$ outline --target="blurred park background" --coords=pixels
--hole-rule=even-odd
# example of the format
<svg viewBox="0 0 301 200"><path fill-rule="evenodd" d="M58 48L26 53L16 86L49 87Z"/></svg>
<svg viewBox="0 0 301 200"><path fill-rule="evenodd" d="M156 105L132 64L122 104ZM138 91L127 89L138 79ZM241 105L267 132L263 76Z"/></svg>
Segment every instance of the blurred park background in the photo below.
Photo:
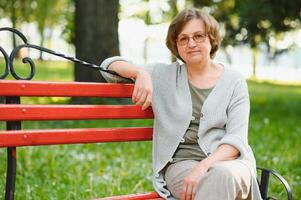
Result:
<svg viewBox="0 0 301 200"><path fill-rule="evenodd" d="M195 6L204 9L209 12L220 22L223 39L222 47L215 58L216 62L222 62L228 67L240 71L248 79L251 101L251 110L249 132L249 142L255 153L258 166L274 169L282 174L292 186L295 200L301 198L301 119L301 0L140 0L0 0L0 27L13 27L21 31L27 38L29 43L39 45L98 65L108 56L121 55L137 63L162 62L171 63L174 59L164 44L168 25L177 12L186 7ZM151 179L151 142L134 143L69 145L27 148L19 148L17 152L18 161L17 170L16 199L86 199L118 194L146 192L152 190ZM37 66L34 80L69 81L104 81L99 73L78 64L74 64L55 56L32 49L24 49L19 52L19 58L26 56L34 58ZM152 120L130 120L92 121L38 122L24 123L23 128L43 129L48 128L134 126L151 126ZM13 48L23 42L12 34L2 31L0 35L0 45L10 53ZM6 149L0 149L0 198L4 198L6 162ZM23 103L51 103L56 104L72 102L69 98L26 98ZM271 195L285 200L285 192L276 181L272 180ZM17 59L14 64L17 72L25 77L29 72L29 67ZM114 103L114 100L89 99L89 103L103 104ZM4 59L0 54L0 75L4 70ZM0 129L5 129L5 124L0 121Z"/></svg>

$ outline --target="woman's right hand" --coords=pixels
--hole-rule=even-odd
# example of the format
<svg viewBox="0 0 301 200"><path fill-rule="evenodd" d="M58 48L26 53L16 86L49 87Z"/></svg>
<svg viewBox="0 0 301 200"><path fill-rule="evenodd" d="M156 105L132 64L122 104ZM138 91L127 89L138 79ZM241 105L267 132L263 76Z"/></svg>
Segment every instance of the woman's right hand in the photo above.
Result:
<svg viewBox="0 0 301 200"><path fill-rule="evenodd" d="M150 74L146 70L142 69L138 71L135 82L134 89L132 96L132 101L137 105L138 105L142 106L142 110L144 110L148 108L152 103L152 99L153 87L152 80Z"/></svg>

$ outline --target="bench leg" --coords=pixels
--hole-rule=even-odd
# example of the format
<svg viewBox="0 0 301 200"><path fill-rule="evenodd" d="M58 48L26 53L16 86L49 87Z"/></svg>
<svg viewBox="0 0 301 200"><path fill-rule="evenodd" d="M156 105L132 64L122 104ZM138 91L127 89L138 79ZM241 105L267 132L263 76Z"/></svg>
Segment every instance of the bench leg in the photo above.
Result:
<svg viewBox="0 0 301 200"><path fill-rule="evenodd" d="M5 200L13 200L14 198L15 183L16 177L16 147L8 147L7 150L7 166L6 183ZM7 121L6 124L6 129L9 130L20 130L21 128L21 121ZM8 104L20 104L20 97L6 97L5 99L5 103Z"/></svg>
<svg viewBox="0 0 301 200"><path fill-rule="evenodd" d="M268 186L270 175L271 174L279 180L285 188L288 200L292 200L293 199L292 192L291 188L287 181L278 173L275 171L269 169L265 169L263 168L257 167L258 170L261 170L261 179L259 185L260 190L263 200L271 200L276 199L272 197L268 197Z"/></svg>
<svg viewBox="0 0 301 200"><path fill-rule="evenodd" d="M8 148L7 149L7 170L6 181L6 185L5 200L13 200L14 198L15 181L16 177L16 147L10 147Z"/></svg>
<svg viewBox="0 0 301 200"><path fill-rule="evenodd" d="M270 175L268 171L262 170L261 178L260 183L260 187L259 185L261 196L264 200L267 199L268 190L269 180Z"/></svg>

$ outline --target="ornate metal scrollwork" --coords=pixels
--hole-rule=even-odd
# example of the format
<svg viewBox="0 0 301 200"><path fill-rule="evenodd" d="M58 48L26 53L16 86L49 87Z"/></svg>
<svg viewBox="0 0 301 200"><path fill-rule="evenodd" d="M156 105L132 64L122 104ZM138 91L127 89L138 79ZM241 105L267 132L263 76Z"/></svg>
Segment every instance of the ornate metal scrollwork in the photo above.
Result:
<svg viewBox="0 0 301 200"><path fill-rule="evenodd" d="M8 55L6 51L0 46L0 50L4 57L5 61L5 69L3 73L0 77L0 79L4 79L8 76L10 69L10 64ZM0 31L8 31L13 33L14 34L18 35L24 43L27 43L27 38L19 31L13 28L7 27L2 27L1 29L0 27Z"/></svg>
<svg viewBox="0 0 301 200"><path fill-rule="evenodd" d="M21 32L16 29L8 27L2 27L1 29L0 27L0 31L9 31L13 33L14 34L18 35L26 45L27 41L27 39Z"/></svg>
<svg viewBox="0 0 301 200"><path fill-rule="evenodd" d="M9 63L8 56L5 50L0 46L0 50L4 57L5 61L5 69L3 73L0 77L0 79L5 79L9 73Z"/></svg>
<svg viewBox="0 0 301 200"><path fill-rule="evenodd" d="M61 53L42 47L35 45L34 45L27 43L28 44L23 44L16 47L11 53L9 58L10 68L11 73L14 78L20 80L29 80L33 78L35 74L35 65L32 59L28 57L26 57L22 59L23 63L29 63L31 70L29 76L25 78L19 77L14 68L13 62L15 57L16 57L19 50L23 48L31 48L44 52L63 58L82 65L87 67L102 71L113 74L119 76L116 72L113 71L100 68L100 66L86 62L70 56L65 55Z"/></svg>
<svg viewBox="0 0 301 200"><path fill-rule="evenodd" d="M31 44L27 42L27 38L19 31L15 29L7 27L2 27L4 28L0 28L0 31L4 31L4 30L12 32L16 34L21 38L24 43L15 47L12 51L9 57L7 56L8 54L1 48L0 50L4 56L6 61L6 69L3 75L1 75L1 79L6 77L9 72L10 71L13 77L18 80L31 80L34 76L36 71L35 69L35 65L34 60L29 57L25 57L21 59L24 64L28 63L30 67L30 74L26 77L25 78L18 75L16 71L13 63L15 58L16 58L19 51L23 48L30 48L38 50L44 52L66 59L75 63L79 63L83 66L87 67L101 71L115 75L121 77L117 73L111 70L104 69L97 65L80 60L74 57L69 56L46 48Z"/></svg>

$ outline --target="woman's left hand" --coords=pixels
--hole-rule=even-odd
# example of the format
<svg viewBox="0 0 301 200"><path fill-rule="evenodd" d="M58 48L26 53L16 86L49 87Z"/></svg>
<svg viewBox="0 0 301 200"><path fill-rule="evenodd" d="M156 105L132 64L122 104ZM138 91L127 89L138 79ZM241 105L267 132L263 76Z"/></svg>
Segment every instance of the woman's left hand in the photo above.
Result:
<svg viewBox="0 0 301 200"><path fill-rule="evenodd" d="M191 170L184 179L183 188L182 193L181 200L194 200L197 190L198 185L202 176L203 175L208 171L209 167L205 164L206 163L201 161L201 162L191 169Z"/></svg>

